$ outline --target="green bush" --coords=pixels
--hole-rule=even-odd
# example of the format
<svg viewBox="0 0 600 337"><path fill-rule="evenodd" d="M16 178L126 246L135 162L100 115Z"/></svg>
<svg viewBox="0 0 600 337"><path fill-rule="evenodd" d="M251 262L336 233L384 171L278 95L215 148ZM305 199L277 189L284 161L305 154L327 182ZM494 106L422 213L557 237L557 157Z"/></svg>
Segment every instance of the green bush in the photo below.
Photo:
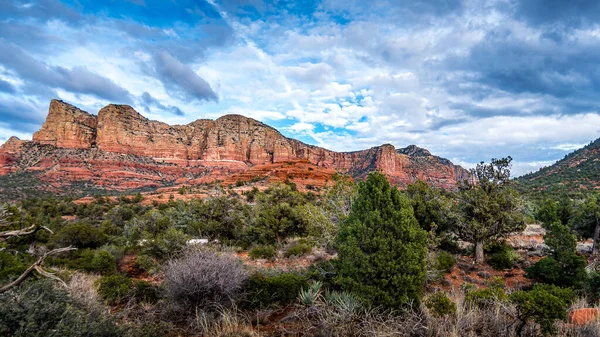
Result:
<svg viewBox="0 0 600 337"><path fill-rule="evenodd" d="M154 304L160 299L160 288L146 281L140 280L139 281L135 281L134 285L134 293L133 295L135 299L142 302Z"/></svg>
<svg viewBox="0 0 600 337"><path fill-rule="evenodd" d="M121 303L125 299L131 294L132 287L132 283L131 279L122 275L112 275L108 276L103 276L97 281L98 291L99 294L107 303L112 305Z"/></svg>
<svg viewBox="0 0 600 337"><path fill-rule="evenodd" d="M435 266L436 270L438 270L443 271L447 273L450 272L456 261L453 255L450 253L442 250L437 252L435 260Z"/></svg>
<svg viewBox="0 0 600 337"><path fill-rule="evenodd" d="M27 282L0 295L0 336L25 337L76 337L80 336L95 337L120 337L126 335L126 326L117 326L110 316L101 311L95 311L84 306L71 298L65 290L54 286L53 281L49 280L32 281Z"/></svg>
<svg viewBox="0 0 600 337"><path fill-rule="evenodd" d="M285 251L284 256L287 258L294 256L295 257L300 257L306 254L308 254L312 251L312 247L307 243L301 242L299 242L292 245Z"/></svg>
<svg viewBox="0 0 600 337"><path fill-rule="evenodd" d="M148 272L148 273L152 274L158 268L157 264L151 256L150 256L142 254L135 256L135 261L134 266L142 271Z"/></svg>
<svg viewBox="0 0 600 337"><path fill-rule="evenodd" d="M73 223L63 226L56 234L55 239L58 244L64 246L72 245L78 248L97 248L106 242L106 235L103 234L101 230L93 225L86 223Z"/></svg>
<svg viewBox="0 0 600 337"><path fill-rule="evenodd" d="M248 253L249 257L253 259L262 259L260 258L269 259L274 259L276 256L276 251L274 247L269 245L264 245L266 246L257 246L251 249Z"/></svg>
<svg viewBox="0 0 600 337"><path fill-rule="evenodd" d="M465 304L482 308L492 305L495 302L505 302L508 298L504 290L504 285L502 280L494 279L488 283L487 287L478 289L467 289L464 299Z"/></svg>
<svg viewBox="0 0 600 337"><path fill-rule="evenodd" d="M526 276L540 282L562 286L569 287L573 286L577 287L583 284L586 278L586 274L585 269L587 262L583 256L577 255L576 248L577 243L575 238L571 233L568 227L559 223L548 225L548 230L544 239L549 248L550 256L545 257L540 260L533 266L526 269Z"/></svg>
<svg viewBox="0 0 600 337"><path fill-rule="evenodd" d="M515 252L513 248L505 242L500 243L495 243L486 247L487 252L488 256L488 263L495 269L499 270L508 269L512 269L516 262L518 262L521 258L519 254Z"/></svg>
<svg viewBox="0 0 600 337"><path fill-rule="evenodd" d="M305 276L293 273L283 273L272 275L268 275L257 273L251 276L248 281L246 287L247 299L251 307L267 307L274 304L285 305L293 303L297 298L301 290L308 288L308 283Z"/></svg>
<svg viewBox="0 0 600 337"><path fill-rule="evenodd" d="M585 291L589 299L591 304L594 305L600 300L600 272L594 271L588 277L585 284Z"/></svg>
<svg viewBox="0 0 600 337"><path fill-rule="evenodd" d="M156 236L146 241L143 246L143 252L160 260L176 257L183 251L186 246L190 236L179 230L171 227L162 233L156 234Z"/></svg>
<svg viewBox="0 0 600 337"><path fill-rule="evenodd" d="M0 251L0 281L5 280L11 278L15 278L24 272L29 266L29 261L22 254L16 255L11 253L7 251Z"/></svg>
<svg viewBox="0 0 600 337"><path fill-rule="evenodd" d="M436 316L440 317L448 315L455 315L457 307L455 303L448 297L446 293L442 292L437 292L434 294L429 296L425 301L425 306Z"/></svg>
<svg viewBox="0 0 600 337"><path fill-rule="evenodd" d="M116 273L116 260L112 254L108 251L100 250L95 253L91 261L90 266L92 271L97 272L104 275L107 275Z"/></svg>
<svg viewBox="0 0 600 337"><path fill-rule="evenodd" d="M552 335L555 331L554 322L557 320L564 320L566 317L566 312L574 298L574 293L572 289L543 284L536 284L531 291L519 291L513 292L510 296L510 300L517 305L518 316L521 320L520 331L527 321L532 320L539 324L544 335Z"/></svg>

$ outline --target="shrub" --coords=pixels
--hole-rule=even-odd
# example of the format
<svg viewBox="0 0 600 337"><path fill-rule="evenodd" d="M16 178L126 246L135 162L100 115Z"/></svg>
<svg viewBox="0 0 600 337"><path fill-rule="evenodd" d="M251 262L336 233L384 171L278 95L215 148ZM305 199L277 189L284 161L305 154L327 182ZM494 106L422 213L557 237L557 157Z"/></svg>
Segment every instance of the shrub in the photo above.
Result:
<svg viewBox="0 0 600 337"><path fill-rule="evenodd" d="M511 301L517 305L518 316L521 321L521 327L518 329L521 330L528 320L532 320L539 324L544 335L555 333L554 322L559 319L565 320L566 316L566 311L574 299L573 289L556 287L552 285L536 284L531 291L517 291L512 293L510 297Z"/></svg>
<svg viewBox="0 0 600 337"><path fill-rule="evenodd" d="M587 262L583 256L577 255L576 248L577 243L575 238L571 233L568 227L559 223L548 225L548 230L544 239L550 250L550 256L544 258L539 261L533 266L526 269L527 273L526 277L532 278L540 282L562 286L580 286L584 281L586 277L585 269Z"/></svg>
<svg viewBox="0 0 600 337"><path fill-rule="evenodd" d="M377 171L369 174L366 182L359 183L358 194L348 217L342 224L336 241L339 257L339 267L336 282L346 290L354 292L373 304L391 308L399 308L408 303L417 304L420 300L426 279L427 234L419 225L413 214L413 210L409 200L390 184L385 176Z"/></svg>
<svg viewBox="0 0 600 337"><path fill-rule="evenodd" d="M266 246L257 246L251 249L248 253L249 257L253 259L258 259L262 258L267 259L275 259L277 253L274 247L269 245L264 245Z"/></svg>
<svg viewBox="0 0 600 337"><path fill-rule="evenodd" d="M24 272L29 266L29 261L24 261L24 257L20 254L16 255L6 251L0 251L0 281L9 278L16 277Z"/></svg>
<svg viewBox="0 0 600 337"><path fill-rule="evenodd" d="M57 232L55 240L61 245L67 246L72 245L79 248L97 248L106 242L106 237L99 228L87 223L72 223L64 226Z"/></svg>
<svg viewBox="0 0 600 337"><path fill-rule="evenodd" d="M163 259L178 256L185 248L190 237L186 234L179 230L174 228L169 228L164 233L160 233L145 243L143 252L158 259Z"/></svg>
<svg viewBox="0 0 600 337"><path fill-rule="evenodd" d="M142 254L140 255L136 255L135 259L135 263L134 266L142 271L148 272L148 273L152 274L155 270L157 266L156 262L153 259L153 258L147 255Z"/></svg>
<svg viewBox="0 0 600 337"><path fill-rule="evenodd" d="M488 253L488 263L495 269L499 270L506 269L510 269L521 259L520 255L516 252L514 250L511 246L504 242L500 243L495 243L487 247Z"/></svg>
<svg viewBox="0 0 600 337"><path fill-rule="evenodd" d="M121 303L122 301L130 295L132 287L132 283L131 279L122 275L112 275L108 276L103 276L97 281L98 291L99 294L107 303L112 305Z"/></svg>
<svg viewBox="0 0 600 337"><path fill-rule="evenodd" d="M443 271L447 273L450 272L456 261L453 255L448 252L442 250L442 251L437 252L435 262L435 268L438 270Z"/></svg>
<svg viewBox="0 0 600 337"><path fill-rule="evenodd" d="M502 302L506 301L508 297L505 292L503 286L503 281L495 279L492 279L486 288L474 289L467 289L464 299L465 304L471 306L475 306L481 308L485 308L486 306L490 306L499 301Z"/></svg>
<svg viewBox="0 0 600 337"><path fill-rule="evenodd" d="M286 305L294 302L302 289L308 288L308 282L304 276L294 273L283 273L272 275L268 275L257 273L250 277L246 286L246 293L248 297L249 305L253 307L266 307L273 304Z"/></svg>
<svg viewBox="0 0 600 337"><path fill-rule="evenodd" d="M225 306L232 304L239 294L248 278L248 274L240 260L236 256L222 254L201 250L189 250L180 258L169 261L165 267L164 294L167 299L177 307L182 308L198 307L207 308L215 304Z"/></svg>
<svg viewBox="0 0 600 337"><path fill-rule="evenodd" d="M591 303L594 304L600 299L600 272L594 271L589 275L585 285L585 289L586 293L588 296Z"/></svg>
<svg viewBox="0 0 600 337"><path fill-rule="evenodd" d="M138 300L144 302L153 304L159 301L160 296L160 292L158 287L146 281L141 280L134 282L134 297Z"/></svg>
<svg viewBox="0 0 600 337"><path fill-rule="evenodd" d="M90 265L92 271L94 271L104 275L113 274L116 272L116 260L112 254L108 251L100 250L95 253Z"/></svg>
<svg viewBox="0 0 600 337"><path fill-rule="evenodd" d="M303 242L299 242L292 245L285 251L284 256L287 258L294 256L295 257L300 257L306 254L308 254L312 251L312 247L308 244Z"/></svg>
<svg viewBox="0 0 600 337"><path fill-rule="evenodd" d="M436 316L440 317L448 315L455 315L457 307L455 303L448 297L446 293L442 292L438 292L428 297L425 301L425 306Z"/></svg>
<svg viewBox="0 0 600 337"><path fill-rule="evenodd" d="M43 280L32 282L27 282L0 295L0 336L27 337L71 337L82 336L83 331L87 337L111 337L124 336L125 328L116 326L111 318L102 312L89 309L69 296L67 292L61 288L56 288L50 280Z"/></svg>

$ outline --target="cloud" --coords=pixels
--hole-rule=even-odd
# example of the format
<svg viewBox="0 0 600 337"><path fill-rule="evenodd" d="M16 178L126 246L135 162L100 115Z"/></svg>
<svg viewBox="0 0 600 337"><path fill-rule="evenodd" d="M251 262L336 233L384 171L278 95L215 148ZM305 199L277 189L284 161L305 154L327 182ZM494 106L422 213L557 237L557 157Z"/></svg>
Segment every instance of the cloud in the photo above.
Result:
<svg viewBox="0 0 600 337"><path fill-rule="evenodd" d="M148 92L144 92L140 97L147 112L151 112L150 106L154 106L161 110L169 112L177 116L185 116L185 113L175 106L166 106L161 103L150 94Z"/></svg>
<svg viewBox="0 0 600 337"><path fill-rule="evenodd" d="M168 92L181 97L186 100L211 101L218 101L218 96L213 90L209 83L195 73L192 68L184 64L165 51L159 51L154 55L155 69L156 73Z"/></svg>
<svg viewBox="0 0 600 337"><path fill-rule="evenodd" d="M198 118L214 118L234 112L268 122L287 135L337 150L357 150L389 142L401 148L413 143L429 149L432 153L467 164L509 155L515 158L515 170L530 170L563 157L566 152L599 136L600 99L600 6L597 1L489 0L483 6L480 1L458 0L378 1L374 2L331 0L301 2L250 0L178 1L136 0L107 2L87 0L63 2L56 0L0 1L0 82L1 132L10 129L21 135L40 122L49 98L59 97L90 109L112 102L134 102L154 118L173 123L186 123ZM12 111L9 102L17 102Z"/></svg>
<svg viewBox="0 0 600 337"><path fill-rule="evenodd" d="M4 0L0 2L0 19L15 18L19 18L34 19L42 22L59 19L71 23L76 23L80 21L83 16L75 10L67 6L56 0L42 0L25 3L21 1Z"/></svg>
<svg viewBox="0 0 600 337"><path fill-rule="evenodd" d="M0 96L0 123L8 125L18 133L31 133L37 130L44 121L46 115L47 107L44 108L31 101L20 99L8 99Z"/></svg>
<svg viewBox="0 0 600 337"><path fill-rule="evenodd" d="M0 47L3 51L0 55L0 64L2 64L19 75L21 79L44 85L53 88L60 88L78 93L86 94L90 94L115 102L126 103L130 102L129 93L127 90L119 86L109 79L94 73L83 67L77 67L70 69L59 66L49 66L34 58L25 51L18 47L1 39L0 40Z"/></svg>
<svg viewBox="0 0 600 337"><path fill-rule="evenodd" d="M551 0L519 0L517 10L517 17L522 18L534 25L554 25L559 24L572 27L580 27L583 25L589 25L597 23L600 13L600 2L593 0L579 0L573 1Z"/></svg>
<svg viewBox="0 0 600 337"><path fill-rule="evenodd" d="M11 93L15 93L16 91L15 87L10 83L1 79L0 80L0 92Z"/></svg>

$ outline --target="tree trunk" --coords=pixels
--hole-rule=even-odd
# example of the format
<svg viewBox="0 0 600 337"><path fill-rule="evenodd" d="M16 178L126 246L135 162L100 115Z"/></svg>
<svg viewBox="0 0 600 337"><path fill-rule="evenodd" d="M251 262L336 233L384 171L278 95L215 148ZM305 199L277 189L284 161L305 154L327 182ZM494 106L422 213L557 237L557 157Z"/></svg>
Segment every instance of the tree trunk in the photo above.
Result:
<svg viewBox="0 0 600 337"><path fill-rule="evenodd" d="M594 255L598 255L598 240L600 232L600 223L597 223L595 229L593 240L592 254Z"/></svg>
<svg viewBox="0 0 600 337"><path fill-rule="evenodd" d="M483 241L478 241L476 242L475 251L475 259L477 264L482 264L484 261L484 245Z"/></svg>

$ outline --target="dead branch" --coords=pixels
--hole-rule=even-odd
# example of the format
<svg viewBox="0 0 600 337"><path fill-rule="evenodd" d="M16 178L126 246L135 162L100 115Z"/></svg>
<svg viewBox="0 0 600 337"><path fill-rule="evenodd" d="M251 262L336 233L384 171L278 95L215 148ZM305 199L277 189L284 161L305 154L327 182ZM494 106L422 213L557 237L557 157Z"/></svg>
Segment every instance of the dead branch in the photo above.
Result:
<svg viewBox="0 0 600 337"><path fill-rule="evenodd" d="M45 226L40 226L35 224L29 227L17 230L12 230L8 231L0 232L0 240L5 240L11 237L15 237L32 234L38 231L43 229L48 231L52 234L54 234L55 233Z"/></svg>
<svg viewBox="0 0 600 337"><path fill-rule="evenodd" d="M0 288L0 294L3 293L20 284L30 275L32 271L36 270L40 275L56 280L60 281L63 285L67 286L62 280L53 274L45 271L41 268L45 260L49 256L54 255L65 252L70 251L76 250L76 248L71 246L67 247L55 249L45 253L33 264L14 281Z"/></svg>
<svg viewBox="0 0 600 337"><path fill-rule="evenodd" d="M8 218L13 214L9 212L6 206L1 206L0 209L0 226L6 226L10 225L10 222L8 220Z"/></svg>

